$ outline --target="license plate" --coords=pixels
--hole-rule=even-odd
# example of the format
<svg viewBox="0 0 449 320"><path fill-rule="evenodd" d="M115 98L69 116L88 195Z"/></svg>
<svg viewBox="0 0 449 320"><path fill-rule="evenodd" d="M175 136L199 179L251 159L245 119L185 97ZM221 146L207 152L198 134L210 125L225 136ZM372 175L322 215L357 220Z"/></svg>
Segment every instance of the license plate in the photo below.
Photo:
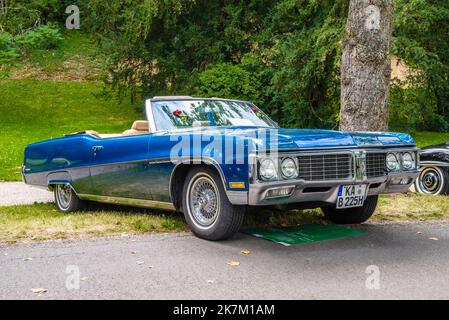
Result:
<svg viewBox="0 0 449 320"><path fill-rule="evenodd" d="M367 185L340 185L339 187L337 199L337 203L336 205L337 209L342 209L346 208L359 207L363 206L366 194Z"/></svg>

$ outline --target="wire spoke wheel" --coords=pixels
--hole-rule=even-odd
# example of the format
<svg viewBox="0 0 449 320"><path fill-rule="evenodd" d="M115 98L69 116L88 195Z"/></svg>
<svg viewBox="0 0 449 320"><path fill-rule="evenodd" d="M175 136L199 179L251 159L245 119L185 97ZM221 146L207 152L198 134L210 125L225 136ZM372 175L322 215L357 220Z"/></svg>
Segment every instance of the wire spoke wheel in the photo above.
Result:
<svg viewBox="0 0 449 320"><path fill-rule="evenodd" d="M203 227L209 227L214 224L218 216L220 208L220 198L217 186L211 178L205 175L200 175L191 181L188 191L189 209L194 222Z"/></svg>
<svg viewBox="0 0 449 320"><path fill-rule="evenodd" d="M70 206L72 198L72 193L71 186L69 185L57 185L56 195L58 203L62 209L66 209Z"/></svg>
<svg viewBox="0 0 449 320"><path fill-rule="evenodd" d="M213 241L225 240L237 233L243 221L246 207L234 205L230 202L226 192L224 182L219 173L214 168L205 166L197 166L189 170L184 180L182 191L182 210L187 223L194 234L201 238Z"/></svg>

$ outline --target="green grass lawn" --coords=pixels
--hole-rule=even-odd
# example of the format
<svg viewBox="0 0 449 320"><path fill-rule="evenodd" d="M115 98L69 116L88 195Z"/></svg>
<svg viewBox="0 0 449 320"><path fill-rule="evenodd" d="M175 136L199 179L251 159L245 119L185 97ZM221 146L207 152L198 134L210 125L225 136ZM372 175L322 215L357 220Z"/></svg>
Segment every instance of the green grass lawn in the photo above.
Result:
<svg viewBox="0 0 449 320"><path fill-rule="evenodd" d="M80 238L96 236L108 236L128 234L138 234L148 232L169 232L186 230L182 215L174 215L158 212L152 212L131 208L98 205L88 210L70 214L65 214L57 210L53 204L36 204L30 205L0 207L0 243L11 243L19 241L60 239L71 238Z"/></svg>
<svg viewBox="0 0 449 320"><path fill-rule="evenodd" d="M0 85L0 181L20 180L20 169L23 159L23 150L27 144L51 138L59 137L64 134L89 129L104 133L112 133L121 132L130 127L133 121L142 117L138 106L130 104L126 98L122 104L115 100L105 100L102 96L103 84L95 82L58 82L31 80L1 80Z"/></svg>
<svg viewBox="0 0 449 320"><path fill-rule="evenodd" d="M99 81L101 73L101 65L106 59L103 52L98 48L91 36L75 30L64 30L62 33L62 40L56 48L50 49L33 49L24 53L23 55L13 60L8 63L0 64L0 78L19 79L51 80L64 81Z"/></svg>
<svg viewBox="0 0 449 320"><path fill-rule="evenodd" d="M25 58L22 62L27 62L35 66L40 67L42 71L49 75L64 71L68 68L75 67L70 64L79 62L82 66L82 70L93 70L98 69L100 61L103 57L101 51L97 49L90 35L84 34L82 32L74 30L67 30L62 33L63 39L60 44L56 49L48 50L41 49L39 50L34 50L31 55ZM23 67L23 64L19 64L15 67L19 68Z"/></svg>
<svg viewBox="0 0 449 320"><path fill-rule="evenodd" d="M131 105L128 98L122 104L111 98L107 100L103 98L103 83L91 81L98 79L100 62L102 56L89 36L78 31L63 31L63 39L58 48L50 50L35 50L3 67L8 77L0 81L0 181L20 180L20 167L23 160L23 151L26 145L30 143L61 136L68 133L89 129L104 133L112 133L121 132L130 127L133 121L142 117L138 105Z"/></svg>
<svg viewBox="0 0 449 320"><path fill-rule="evenodd" d="M423 147L435 144L449 142L449 133L445 133L431 132L423 131L425 132L417 132L413 134L412 135L416 142L418 147Z"/></svg>
<svg viewBox="0 0 449 320"><path fill-rule="evenodd" d="M55 204L43 204L8 206L0 207L0 243L11 243L21 241L92 237L99 236L119 236L124 234L129 235L148 233L176 232L189 230L182 214L137 208L103 204L99 203L89 203L86 210L69 214L63 213L56 209ZM324 223L323 216L319 210L294 211L286 212L262 210L248 212L245 218L244 227L258 227L291 226L307 223Z"/></svg>

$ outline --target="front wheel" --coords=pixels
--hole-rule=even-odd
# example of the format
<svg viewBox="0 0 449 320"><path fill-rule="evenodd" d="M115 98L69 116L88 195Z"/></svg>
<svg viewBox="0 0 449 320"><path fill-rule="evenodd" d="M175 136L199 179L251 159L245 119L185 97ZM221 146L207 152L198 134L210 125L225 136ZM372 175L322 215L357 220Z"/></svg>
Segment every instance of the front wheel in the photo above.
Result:
<svg viewBox="0 0 449 320"><path fill-rule="evenodd" d="M59 184L54 187L55 202L58 209L63 212L72 212L80 210L84 206L84 202L78 198L76 194L72 188L69 184Z"/></svg>
<svg viewBox="0 0 449 320"><path fill-rule="evenodd" d="M432 195L445 195L449 194L449 175L447 169L439 167L424 167L421 171L419 176L415 182L415 188L418 193Z"/></svg>
<svg viewBox="0 0 449 320"><path fill-rule="evenodd" d="M363 206L354 208L342 209L337 209L334 207L322 207L321 209L327 218L331 221L337 224L358 224L362 223L366 221L371 217L375 210L377 205L378 199L378 195L367 197Z"/></svg>
<svg viewBox="0 0 449 320"><path fill-rule="evenodd" d="M199 167L191 170L187 175L183 189L183 210L185 218L193 233L197 236L204 239L217 241L226 239L238 232L243 221L245 210L245 206L235 206L229 202L220 177L215 171L205 167Z"/></svg>

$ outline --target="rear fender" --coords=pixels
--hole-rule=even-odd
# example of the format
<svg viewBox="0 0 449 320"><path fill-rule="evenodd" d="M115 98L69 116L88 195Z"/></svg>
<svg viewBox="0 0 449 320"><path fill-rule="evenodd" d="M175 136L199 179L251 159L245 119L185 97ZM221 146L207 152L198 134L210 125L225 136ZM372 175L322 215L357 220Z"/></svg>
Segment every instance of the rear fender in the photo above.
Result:
<svg viewBox="0 0 449 320"><path fill-rule="evenodd" d="M54 190L53 189L56 184L69 184L73 187L72 180L70 175L68 171L64 171L60 172L57 172L48 174L47 179L47 185L50 190Z"/></svg>

